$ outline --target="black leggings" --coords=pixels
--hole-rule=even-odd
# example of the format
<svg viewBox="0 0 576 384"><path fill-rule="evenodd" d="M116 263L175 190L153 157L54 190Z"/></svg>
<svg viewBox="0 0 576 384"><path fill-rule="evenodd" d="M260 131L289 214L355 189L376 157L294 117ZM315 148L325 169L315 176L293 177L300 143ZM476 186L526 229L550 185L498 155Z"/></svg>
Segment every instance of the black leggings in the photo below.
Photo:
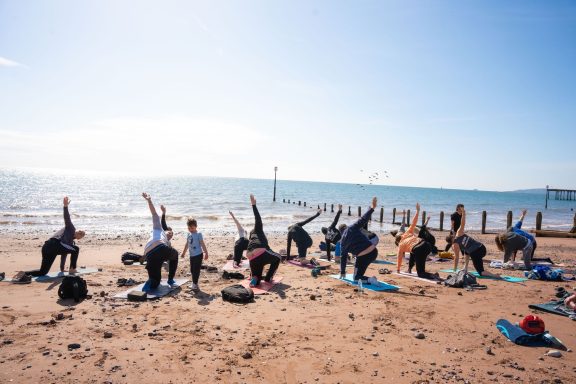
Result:
<svg viewBox="0 0 576 384"><path fill-rule="evenodd" d="M203 258L203 254L199 254L201 255L190 257L190 269L192 277L192 280L193 284L198 284L202 263Z"/></svg>
<svg viewBox="0 0 576 384"><path fill-rule="evenodd" d="M254 259L250 260L250 265L252 277L257 277L257 284L259 284L262 278L263 270L266 265L271 264L264 279L265 281L270 282L279 266L281 258L280 256L268 250L262 254Z"/></svg>
<svg viewBox="0 0 576 384"><path fill-rule="evenodd" d="M356 281L360 279L366 280L365 273L369 265L377 258L378 252L375 247L374 250L369 253L365 255L359 256L356 257L355 265L355 269L354 280Z"/></svg>
<svg viewBox="0 0 576 384"><path fill-rule="evenodd" d="M173 248L167 245L161 244L153 249L145 255L147 262L146 267L150 282L150 288L154 289L159 286L161 279L161 271L162 265L165 261L169 261L169 272L168 279L173 279L177 270L178 262L178 252Z"/></svg>
<svg viewBox="0 0 576 384"><path fill-rule="evenodd" d="M234 247L234 256L233 260L238 264L240 264L242 259L243 253L243 251L247 250L247 248L249 241L245 238L243 237L237 240L236 241Z"/></svg>
<svg viewBox="0 0 576 384"><path fill-rule="evenodd" d="M35 276L44 276L49 272L52 265L58 255L63 255L71 254L71 259L70 268L76 269L77 260L79 255L79 247L73 246L74 250L71 250L63 246L58 239L52 238L45 242L42 248L42 259L41 266L39 270L35 270L24 272L28 275Z"/></svg>
<svg viewBox="0 0 576 384"><path fill-rule="evenodd" d="M425 271L427 256L432 252L432 246L426 241L422 240L420 243L414 246L410 254L409 263L409 271L411 271L415 263L418 276L422 278L433 279L434 277L433 275Z"/></svg>
<svg viewBox="0 0 576 384"><path fill-rule="evenodd" d="M469 255L472 260L474 267L481 276L484 270L483 263L483 259L487 252L487 251L484 245L481 246L481 247L474 251L469 254Z"/></svg>

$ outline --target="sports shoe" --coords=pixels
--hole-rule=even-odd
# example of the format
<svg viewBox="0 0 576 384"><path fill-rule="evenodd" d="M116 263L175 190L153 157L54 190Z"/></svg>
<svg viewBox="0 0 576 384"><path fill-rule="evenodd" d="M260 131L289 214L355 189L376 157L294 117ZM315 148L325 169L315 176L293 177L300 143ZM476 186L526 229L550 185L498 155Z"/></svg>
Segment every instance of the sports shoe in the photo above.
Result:
<svg viewBox="0 0 576 384"><path fill-rule="evenodd" d="M301 264L304 265L309 264L309 261L305 258L300 258L298 259Z"/></svg>
<svg viewBox="0 0 576 384"><path fill-rule="evenodd" d="M174 279L172 278L173 279L168 279L167 282L167 284L171 286L175 284L176 283Z"/></svg>
<svg viewBox="0 0 576 384"><path fill-rule="evenodd" d="M250 287L256 287L258 284L259 283L257 278L255 277L253 277L250 282Z"/></svg>
<svg viewBox="0 0 576 384"><path fill-rule="evenodd" d="M144 292L148 292L152 290L151 287L151 280L147 280L143 287L142 286L142 291Z"/></svg>
<svg viewBox="0 0 576 384"><path fill-rule="evenodd" d="M21 271L20 271L12 278L12 282L16 284L27 284L31 283L31 276L27 275L25 272Z"/></svg>
<svg viewBox="0 0 576 384"><path fill-rule="evenodd" d="M504 263L502 265L502 269L511 270L513 270L515 267L515 263L512 261L508 261L510 262Z"/></svg>
<svg viewBox="0 0 576 384"><path fill-rule="evenodd" d="M0 275L0 281L4 280L5 278L5 272L1 272Z"/></svg>
<svg viewBox="0 0 576 384"><path fill-rule="evenodd" d="M379 284L378 283L378 281L376 277L372 276L367 279L366 284L375 285Z"/></svg>
<svg viewBox="0 0 576 384"><path fill-rule="evenodd" d="M310 264L315 265L313 266L318 266L320 265L318 261L314 258L311 258L310 260Z"/></svg>
<svg viewBox="0 0 576 384"><path fill-rule="evenodd" d="M193 283L189 285L189 288L193 291L199 291L199 286L196 284Z"/></svg>

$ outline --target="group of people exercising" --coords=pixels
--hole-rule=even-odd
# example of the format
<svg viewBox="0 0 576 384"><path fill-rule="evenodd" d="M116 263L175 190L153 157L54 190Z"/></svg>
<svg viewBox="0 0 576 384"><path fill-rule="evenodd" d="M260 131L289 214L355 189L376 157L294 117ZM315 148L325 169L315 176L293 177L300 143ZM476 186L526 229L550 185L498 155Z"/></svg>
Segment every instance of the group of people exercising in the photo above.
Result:
<svg viewBox="0 0 576 384"><path fill-rule="evenodd" d="M312 217L288 227L287 249L285 255L272 251L263 229L263 225L254 195L249 195L255 221L254 228L247 232L233 214L229 212L238 229L234 247L233 262L235 267L240 267L245 251L250 266L251 274L250 286L257 287L262 280L270 283L283 259L292 259L291 246L294 240L300 264L308 264L307 253L314 241L303 227L321 214L320 208ZM345 278L349 255L355 256L353 280L367 284L376 283L376 279L365 276L368 267L378 256L378 236L368 230L368 223L377 205L378 198L374 197L364 215L351 225L337 225L342 212L342 205L338 205L338 211L330 226L322 228L329 260L332 245L340 245L340 277ZM165 224L165 207L161 205L162 219L158 216L150 194L142 193L152 215L152 230L150 238L143 249L148 278L142 290L151 291L158 287L161 281L161 271L163 263L168 262L168 284L173 286L178 264L178 252L171 245L173 230ZM437 253L435 238L427 229L427 222L418 229L417 224L420 212L420 205L416 203L416 213L407 229L404 214L400 230L392 231L397 247L397 259L396 272L400 273L405 253L409 254L407 273L415 267L417 276L424 279L440 280L439 274L426 272L426 262L429 255ZM71 200L66 196L63 201L63 213L65 226L43 244L41 269L23 272L26 276L42 276L47 274L58 255L71 255L69 274L76 273L79 248L74 241L85 237L85 231L75 229L68 208ZM445 250L454 248L454 271L458 265L460 253L471 259L474 267L481 276L500 277L484 269L483 260L486 254L486 246L465 232L466 214L463 204L458 204L455 211L451 216L451 227ZM533 259L537 243L534 237L521 229L527 210L523 210L518 223L495 237L496 245L504 254L504 263L513 262L517 251L521 251L525 268L530 269L532 260L551 260L547 259ZM197 231L197 220L189 219L187 223L189 232L182 257L189 251L193 290L199 290L198 283L202 261L208 259L208 252L201 233ZM61 273L66 268L61 262ZM268 266L265 276L263 270Z"/></svg>

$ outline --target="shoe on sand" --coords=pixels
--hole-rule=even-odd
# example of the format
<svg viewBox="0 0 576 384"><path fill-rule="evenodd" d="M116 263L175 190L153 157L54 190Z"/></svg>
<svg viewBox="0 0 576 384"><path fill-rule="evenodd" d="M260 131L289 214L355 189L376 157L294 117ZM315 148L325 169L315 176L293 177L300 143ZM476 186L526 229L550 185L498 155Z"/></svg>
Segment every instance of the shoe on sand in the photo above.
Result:
<svg viewBox="0 0 576 384"><path fill-rule="evenodd" d="M74 268L70 268L68 272L69 275L73 275L77 273L77 269Z"/></svg>
<svg viewBox="0 0 576 384"><path fill-rule="evenodd" d="M20 271L12 278L12 282L15 284L27 284L31 283L31 276L30 276L24 273L26 272Z"/></svg>

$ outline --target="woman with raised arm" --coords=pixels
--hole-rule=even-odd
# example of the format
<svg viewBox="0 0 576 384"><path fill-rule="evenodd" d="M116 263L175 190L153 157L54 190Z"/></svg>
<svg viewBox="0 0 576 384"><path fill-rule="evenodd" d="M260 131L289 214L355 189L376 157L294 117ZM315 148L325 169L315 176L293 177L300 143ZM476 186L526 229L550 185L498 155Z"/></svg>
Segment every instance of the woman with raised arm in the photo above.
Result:
<svg viewBox="0 0 576 384"><path fill-rule="evenodd" d="M364 284L371 284L373 279L368 279L365 275L368 266L377 258L378 252L375 243L377 241L369 239L362 230L367 224L377 204L377 198L373 197L370 207L362 217L352 225L348 226L344 224L339 227L342 234L341 244L342 250L340 278L345 278L346 274L346 267L348 254L356 255L355 270L353 279L357 284L361 279Z"/></svg>
<svg viewBox="0 0 576 384"><path fill-rule="evenodd" d="M405 251L406 252L410 252L408 271L410 274L415 264L416 266L417 273L419 277L427 279L438 280L439 276L438 273L433 274L425 271L427 256L431 253L433 248L431 244L425 240L418 237L415 233L416 225L419 217L420 207L419 203L416 204L416 211L411 224L405 233L397 234L395 243L398 247L397 256L397 272L400 273Z"/></svg>
<svg viewBox="0 0 576 384"><path fill-rule="evenodd" d="M292 225L288 227L287 248L287 259L290 260L291 258L290 251L291 253L291 248L292 240L294 240L298 251L298 256L300 263L307 264L306 256L307 254L307 250L311 247L313 243L312 239L308 233L303 227L305 225L313 220L318 217L322 213L321 209L318 209L317 213L309 218L305 220Z"/></svg>
<svg viewBox="0 0 576 384"><path fill-rule="evenodd" d="M342 236L338 228L336 227L342 212L342 204L338 204L338 210L335 217L333 221L329 227L322 227L321 230L325 237L327 257L327 260L330 261L331 257L330 258L331 250L331 244L336 245L340 240Z"/></svg>
<svg viewBox="0 0 576 384"><path fill-rule="evenodd" d="M149 239L144 250L144 256L147 261L146 267L149 278L142 290L146 292L156 289L160 285L161 279L161 270L163 262L168 261L169 265L168 284L171 285L175 284L174 277L177 271L178 261L178 252L170 246L170 240L172 237L172 231L163 229L160 218L157 213L152 201L151 196L146 193L142 193L143 198L147 201L152 217L153 228Z"/></svg>
<svg viewBox="0 0 576 384"><path fill-rule="evenodd" d="M278 267L281 260L281 256L270 249L266 235L264 234L262 221L256 205L256 198L251 193L250 198L255 220L254 229L250 231L249 240L247 247L247 257L250 263L252 279L251 278L250 286L254 287L259 285L262 279L264 267L269 264L269 268L264 279L267 282L271 282Z"/></svg>
<svg viewBox="0 0 576 384"><path fill-rule="evenodd" d="M235 238L234 250L233 259L233 267L239 268L242 261L243 252L247 249L249 241L248 242L247 234L246 230L242 226L230 210L229 213L233 220L237 228L238 233Z"/></svg>
<svg viewBox="0 0 576 384"><path fill-rule="evenodd" d="M31 276L43 276L48 273L57 256L60 255L64 258L66 254L71 254L71 257L69 273L73 275L76 271L79 252L79 247L75 245L74 240L82 239L85 235L85 232L81 230L76 230L71 220L68 207L71 200L66 196L63 200L63 214L65 227L56 232L51 238L46 241L42 247L42 261L40 269L24 272L23 274ZM60 268L63 269L63 264Z"/></svg>
<svg viewBox="0 0 576 384"><path fill-rule="evenodd" d="M466 212L463 207L460 212L461 218L460 226L457 230L454 236L453 245L455 255L454 262L454 271L457 271L460 251L467 256L466 257L465 266L467 266L468 257L472 258L473 265L480 276L487 277L500 278L500 276L484 270L483 259L487 252L485 246L465 233L466 216Z"/></svg>

